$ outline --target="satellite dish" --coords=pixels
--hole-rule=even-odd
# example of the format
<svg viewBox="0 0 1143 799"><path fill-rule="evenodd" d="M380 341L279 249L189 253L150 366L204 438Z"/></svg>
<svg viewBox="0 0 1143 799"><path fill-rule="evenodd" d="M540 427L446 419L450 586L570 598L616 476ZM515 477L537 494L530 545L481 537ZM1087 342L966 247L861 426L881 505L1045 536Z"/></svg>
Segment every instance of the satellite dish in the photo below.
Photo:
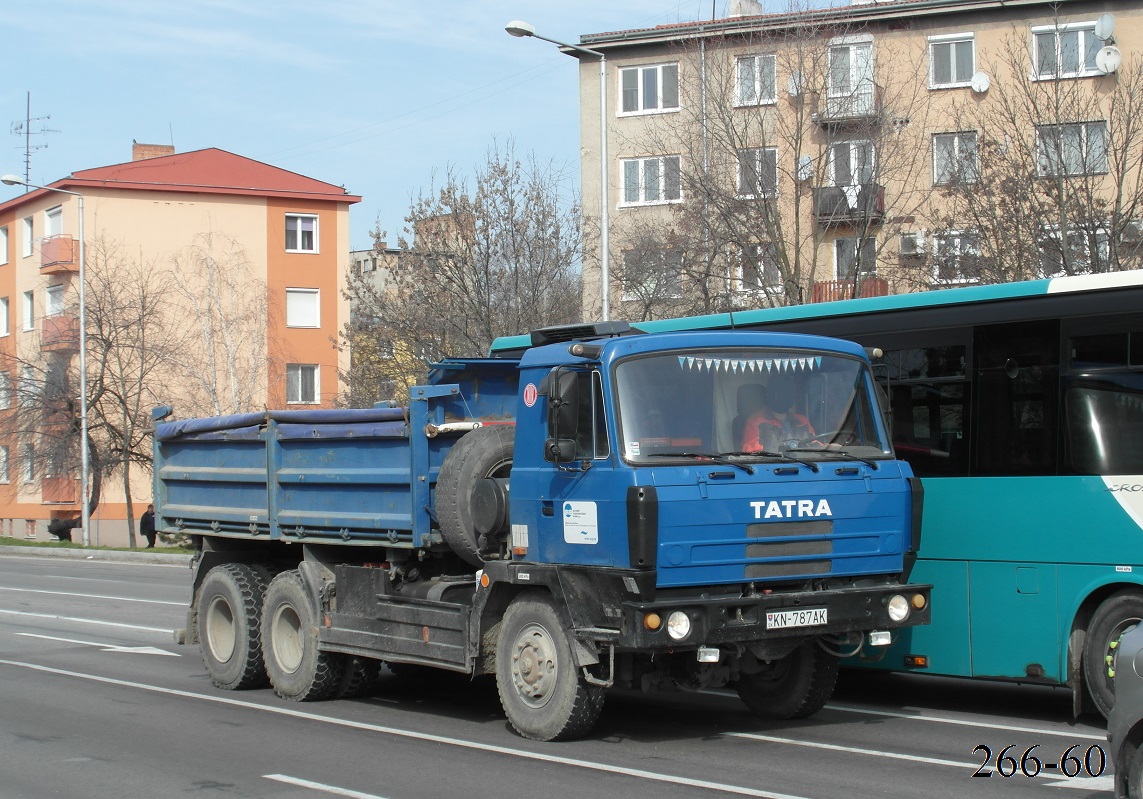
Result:
<svg viewBox="0 0 1143 799"><path fill-rule="evenodd" d="M1104 13L1096 20L1094 31L1096 37L1105 41L1111 38L1114 33L1115 24L1114 17L1108 13Z"/></svg>
<svg viewBox="0 0 1143 799"><path fill-rule="evenodd" d="M980 94L987 92L990 86L990 80L987 74L983 72L976 72L970 80L970 86L973 92Z"/></svg>
<svg viewBox="0 0 1143 799"><path fill-rule="evenodd" d="M1096 53L1095 62L1098 69L1104 74L1110 74L1116 72L1120 65L1122 60L1121 52L1116 46L1107 46L1102 48Z"/></svg>

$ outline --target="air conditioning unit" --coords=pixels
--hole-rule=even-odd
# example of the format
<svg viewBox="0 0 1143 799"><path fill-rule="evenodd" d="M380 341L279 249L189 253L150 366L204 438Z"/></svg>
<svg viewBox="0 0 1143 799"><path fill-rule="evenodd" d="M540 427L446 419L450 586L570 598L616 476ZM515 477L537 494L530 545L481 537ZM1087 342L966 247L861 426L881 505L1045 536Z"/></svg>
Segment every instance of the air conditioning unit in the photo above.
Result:
<svg viewBox="0 0 1143 799"><path fill-rule="evenodd" d="M926 250L926 236L924 231L915 231L901 234L899 251L901 256L913 257L920 256L924 254Z"/></svg>

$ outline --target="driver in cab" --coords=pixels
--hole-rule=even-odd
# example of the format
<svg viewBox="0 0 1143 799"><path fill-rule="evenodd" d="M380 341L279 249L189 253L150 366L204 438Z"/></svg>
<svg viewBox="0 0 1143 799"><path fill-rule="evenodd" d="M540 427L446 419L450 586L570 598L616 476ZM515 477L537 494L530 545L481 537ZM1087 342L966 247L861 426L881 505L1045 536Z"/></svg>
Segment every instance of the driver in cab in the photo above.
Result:
<svg viewBox="0 0 1143 799"><path fill-rule="evenodd" d="M744 452L777 452L781 449L797 448L799 441L814 436L815 432L808 418L795 410L797 391L792 379L785 375L778 375L771 379L766 388L766 400L764 406L748 417L743 429L743 438L740 449Z"/></svg>

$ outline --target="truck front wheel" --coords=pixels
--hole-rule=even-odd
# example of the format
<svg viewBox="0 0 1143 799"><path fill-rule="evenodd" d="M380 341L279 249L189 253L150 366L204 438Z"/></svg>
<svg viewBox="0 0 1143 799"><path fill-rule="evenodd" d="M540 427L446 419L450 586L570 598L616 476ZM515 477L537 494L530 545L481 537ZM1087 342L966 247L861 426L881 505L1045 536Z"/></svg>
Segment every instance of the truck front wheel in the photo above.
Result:
<svg viewBox="0 0 1143 799"><path fill-rule="evenodd" d="M799 645L794 651L782 658L761 665L763 670L753 674L742 673L735 686L740 698L753 713L764 718L777 719L805 718L819 711L831 697L837 681L839 662L837 657L821 649L814 640L808 640Z"/></svg>
<svg viewBox="0 0 1143 799"><path fill-rule="evenodd" d="M589 684L580 677L565 630L553 600L544 592L525 592L512 602L504 615L496 653L496 678L502 705L512 726L524 737L540 741L565 740L586 734L594 725L602 709L604 698L603 688Z"/></svg>
<svg viewBox="0 0 1143 799"><path fill-rule="evenodd" d="M262 651L271 685L280 697L295 701L308 701L329 698L341 685L343 659L341 655L319 651L317 635L319 614L297 571L285 571L274 577L266 591L261 632Z"/></svg>
<svg viewBox="0 0 1143 799"><path fill-rule="evenodd" d="M212 682L220 688L234 690L253 688L265 685L267 677L258 638L268 572L261 567L237 563L227 563L215 567L208 572L199 589L196 610L200 649L207 672Z"/></svg>

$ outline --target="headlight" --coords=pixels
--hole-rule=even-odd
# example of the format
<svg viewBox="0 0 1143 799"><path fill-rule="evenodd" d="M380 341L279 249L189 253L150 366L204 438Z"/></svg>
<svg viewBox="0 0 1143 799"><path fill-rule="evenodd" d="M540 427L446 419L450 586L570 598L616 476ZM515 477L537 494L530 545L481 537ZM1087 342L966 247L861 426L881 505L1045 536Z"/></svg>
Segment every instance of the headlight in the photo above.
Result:
<svg viewBox="0 0 1143 799"><path fill-rule="evenodd" d="M895 622L900 622L907 618L910 610L908 601L903 595L895 595L890 598L887 607L888 613L891 620Z"/></svg>
<svg viewBox="0 0 1143 799"><path fill-rule="evenodd" d="M667 620L667 630L671 638L677 641L682 641L691 633L691 621L688 615L681 611L674 611L669 616Z"/></svg>

